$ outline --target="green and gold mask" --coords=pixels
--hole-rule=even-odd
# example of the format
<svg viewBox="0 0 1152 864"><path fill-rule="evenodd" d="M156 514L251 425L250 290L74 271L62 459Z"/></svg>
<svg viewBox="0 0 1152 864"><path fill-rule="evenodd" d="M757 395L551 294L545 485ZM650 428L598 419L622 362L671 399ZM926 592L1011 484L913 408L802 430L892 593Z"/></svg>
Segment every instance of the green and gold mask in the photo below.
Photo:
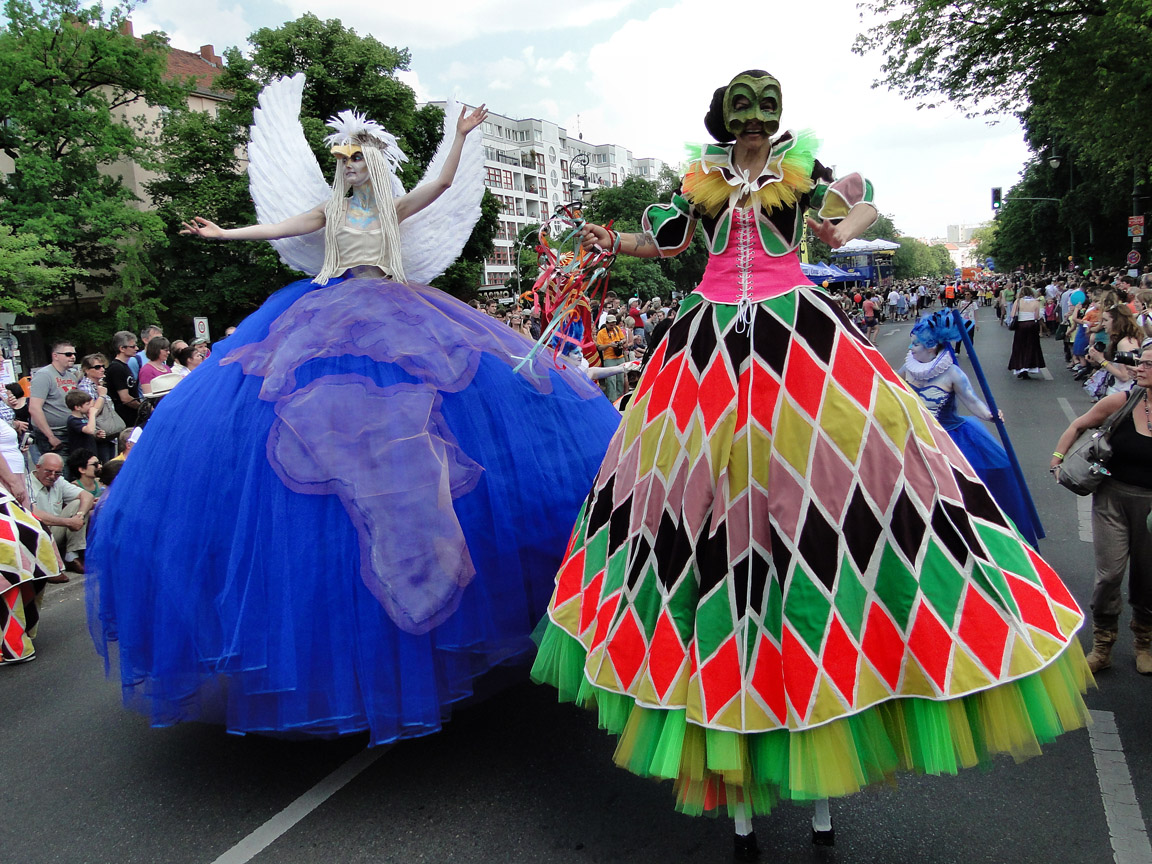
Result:
<svg viewBox="0 0 1152 864"><path fill-rule="evenodd" d="M741 73L731 81L724 94L724 123L727 130L737 136L744 132L745 125L751 121L760 122L767 136L772 136L779 130L782 107L781 89L778 80L771 76L755 77Z"/></svg>

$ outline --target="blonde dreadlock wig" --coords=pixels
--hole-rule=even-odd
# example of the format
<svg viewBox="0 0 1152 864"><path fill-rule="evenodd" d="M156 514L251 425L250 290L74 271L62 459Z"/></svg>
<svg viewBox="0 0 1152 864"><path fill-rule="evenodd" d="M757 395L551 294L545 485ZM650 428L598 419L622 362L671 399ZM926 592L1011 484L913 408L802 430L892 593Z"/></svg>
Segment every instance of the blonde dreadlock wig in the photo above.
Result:
<svg viewBox="0 0 1152 864"><path fill-rule="evenodd" d="M324 139L339 160L332 186L332 194L325 206L325 255L322 269L313 281L322 285L338 274L339 256L336 240L336 228L345 217L348 188L342 164L358 152L362 153L367 169L381 231L381 250L375 264L397 281L405 281L401 253L401 245L393 186L394 172L407 158L392 135L379 124L359 112L344 110L326 124L335 131Z"/></svg>

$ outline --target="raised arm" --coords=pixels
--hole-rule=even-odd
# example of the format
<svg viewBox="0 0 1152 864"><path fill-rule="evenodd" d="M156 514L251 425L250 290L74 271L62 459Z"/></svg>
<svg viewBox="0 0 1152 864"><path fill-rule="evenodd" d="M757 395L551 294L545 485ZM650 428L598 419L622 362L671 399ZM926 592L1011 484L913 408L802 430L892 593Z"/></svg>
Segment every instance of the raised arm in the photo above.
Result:
<svg viewBox="0 0 1152 864"><path fill-rule="evenodd" d="M258 224L234 228L224 229L202 217L194 217L188 222L182 222L183 228L179 233L185 235L192 235L211 240L274 240L305 235L323 228L325 223L324 204L275 224Z"/></svg>
<svg viewBox="0 0 1152 864"><path fill-rule="evenodd" d="M466 116L466 107L462 108L456 127L456 134L440 175L434 181L420 185L396 201L397 220L402 221L425 208L438 198L452 185L467 135L484 121L488 114L485 106L481 105Z"/></svg>
<svg viewBox="0 0 1152 864"><path fill-rule="evenodd" d="M583 249L590 249L596 246L605 249L611 249L618 235L620 243L616 252L642 258L654 258L660 256L660 252L652 236L647 233L617 233L599 225L588 223L583 228L581 234L581 241Z"/></svg>

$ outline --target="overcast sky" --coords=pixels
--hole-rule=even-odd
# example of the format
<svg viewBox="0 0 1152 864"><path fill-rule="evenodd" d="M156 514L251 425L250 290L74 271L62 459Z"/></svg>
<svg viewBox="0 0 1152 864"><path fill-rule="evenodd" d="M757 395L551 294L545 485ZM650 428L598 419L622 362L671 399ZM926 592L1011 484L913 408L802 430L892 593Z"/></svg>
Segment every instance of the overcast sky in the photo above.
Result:
<svg viewBox="0 0 1152 864"><path fill-rule="evenodd" d="M851 54L851 43L864 24L853 0L727 0L722 4L705 0L586 0L580 3L545 4L531 0L436 0L432 3L384 2L370 6L330 0L147 0L133 14L137 35L155 29L166 31L175 47L196 51L201 44L247 48L247 36L259 27L275 27L310 10L322 18L338 18L358 32L412 51L411 72L403 76L422 100L452 97L516 118L537 117L557 122L573 134L579 128L588 142L621 144L637 155L679 164L685 143L708 140L701 121L712 92L744 68L765 68L782 81L785 127L815 129L825 141L819 157L842 173L859 169L875 183L877 204L905 234L922 237L943 236L949 223L978 223L990 218L990 187L1013 185L1028 154L1017 122L1009 117L992 126L986 119L969 120L950 108L920 111L890 91L872 89L882 58Z"/></svg>

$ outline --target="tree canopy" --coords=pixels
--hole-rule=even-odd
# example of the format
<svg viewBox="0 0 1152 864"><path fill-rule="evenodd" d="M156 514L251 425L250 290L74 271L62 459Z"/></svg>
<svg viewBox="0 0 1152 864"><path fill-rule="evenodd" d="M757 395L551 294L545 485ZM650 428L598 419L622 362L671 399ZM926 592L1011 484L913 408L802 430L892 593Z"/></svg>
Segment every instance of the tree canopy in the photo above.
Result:
<svg viewBox="0 0 1152 864"><path fill-rule="evenodd" d="M1043 207L1028 213L1002 211L997 218L1010 221L996 247L1020 264L1026 255L1015 244L1028 242L1033 248L1032 259L1056 254L1042 228L1051 236L1084 235L1079 252L1087 250L1086 235L1095 234L1109 256L1125 247L1124 232L1112 233L1116 214L1128 209L1133 186L1148 180L1152 166L1152 5L1148 0L868 0L862 5L881 20L856 39L856 53L877 52L885 57L878 86L888 86L928 109L947 101L972 115L1014 113L1024 121L1027 141L1040 160L1055 154L1082 175L1059 184L1044 182L1042 165L1031 166L1011 195L1021 200L1041 185L1061 201L1051 219ZM1028 235L1028 224L1038 229Z"/></svg>
<svg viewBox="0 0 1152 864"><path fill-rule="evenodd" d="M69 264L68 256L56 247L42 243L36 235L14 232L10 226L0 224L0 285L5 286L0 296L0 311L25 315L49 297L63 289L73 280L82 276L83 271Z"/></svg>
<svg viewBox="0 0 1152 864"><path fill-rule="evenodd" d="M58 250L59 263L82 269L85 286L103 292L105 308L113 310L119 324L129 324L133 317L155 315L161 306L148 296L153 279L148 260L150 247L164 243L162 220L154 213L141 208L133 192L125 186L115 167L126 162L155 165L156 139L140 114L146 105L175 110L185 103L190 86L165 78L167 45L160 33L134 39L124 26L131 6L84 7L76 0L6 0L3 8L7 21L0 33L0 148L14 163L13 172L0 178L0 222ZM74 286L70 278L60 285Z"/></svg>

